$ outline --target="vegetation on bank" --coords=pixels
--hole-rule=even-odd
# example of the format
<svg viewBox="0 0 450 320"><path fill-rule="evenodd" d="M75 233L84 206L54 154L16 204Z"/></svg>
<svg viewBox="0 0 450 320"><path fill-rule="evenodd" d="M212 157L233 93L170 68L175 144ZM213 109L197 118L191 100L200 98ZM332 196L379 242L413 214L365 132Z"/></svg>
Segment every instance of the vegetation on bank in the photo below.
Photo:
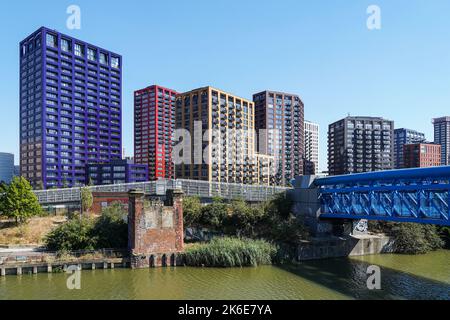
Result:
<svg viewBox="0 0 450 320"><path fill-rule="evenodd" d="M42 214L42 209L35 194L34 194L31 186L25 178L21 177L14 177L12 181L9 185L3 184L0 185L0 213L7 218L14 219L17 224L24 224L32 217Z"/></svg>
<svg viewBox="0 0 450 320"><path fill-rule="evenodd" d="M445 242L441 236L438 226L412 223L397 223L377 221L378 222L370 222L369 226L370 230L375 231L382 232L394 238L394 247L395 253L406 254L423 254L443 248L445 244Z"/></svg>
<svg viewBox="0 0 450 320"><path fill-rule="evenodd" d="M126 218L126 212L123 208L122 204L118 203L114 203L104 209L101 216L97 218L76 215L73 219L51 231L45 238L45 242L47 249L55 251L93 250L107 248L126 248L127 245L128 233Z"/></svg>
<svg viewBox="0 0 450 320"><path fill-rule="evenodd" d="M195 244L187 248L183 255L184 261L187 266L202 267L240 267L264 265L271 264L277 252L275 245L263 240L257 240L238 238L233 238L228 237L224 238L215 238L207 243Z"/></svg>
<svg viewBox="0 0 450 320"><path fill-rule="evenodd" d="M15 222L8 219L0 220L0 245L44 245L44 237L52 230L67 221L66 217L62 216L46 216L44 217L36 217L30 218L25 224L16 224Z"/></svg>
<svg viewBox="0 0 450 320"><path fill-rule="evenodd" d="M202 206L198 197L189 197L185 198L183 203L184 215L184 223L186 228L205 228L215 233L221 234L225 236L249 238L252 239L262 239L273 242L297 245L302 240L308 237L307 229L304 225L301 220L295 217L291 210L292 206L292 201L284 194L278 194L271 200L259 204L251 205L242 200L236 200L226 203L223 199L215 198L211 204Z"/></svg>

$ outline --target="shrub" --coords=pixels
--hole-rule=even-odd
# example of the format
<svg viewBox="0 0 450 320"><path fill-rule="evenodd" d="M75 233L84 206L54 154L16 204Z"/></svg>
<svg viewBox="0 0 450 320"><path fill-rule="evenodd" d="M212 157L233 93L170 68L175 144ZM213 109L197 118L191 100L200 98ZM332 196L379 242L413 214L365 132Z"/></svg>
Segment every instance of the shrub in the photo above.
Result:
<svg viewBox="0 0 450 320"><path fill-rule="evenodd" d="M126 212L121 203L114 203L102 211L102 216L96 219L85 217L75 217L66 223L61 225L48 234L45 239L46 246L49 250L60 251L89 250L108 248L126 248L128 240L128 229L125 220Z"/></svg>
<svg viewBox="0 0 450 320"><path fill-rule="evenodd" d="M395 250L397 253L412 254L423 254L443 247L444 241L439 236L436 227L432 225L425 225L410 223L396 223L391 228L391 234L395 239Z"/></svg>
<svg viewBox="0 0 450 320"><path fill-rule="evenodd" d="M127 213L123 206L120 202L115 202L103 209L101 217L99 217L95 223L91 232L91 236L96 239L95 248L126 248L128 240L128 226L126 220Z"/></svg>
<svg viewBox="0 0 450 320"><path fill-rule="evenodd" d="M95 247L96 239L92 238L92 230L94 221L92 219L84 217L81 218L77 217L61 225L52 231L45 237L45 241L47 249L55 251L63 251L86 250L93 250Z"/></svg>
<svg viewBox="0 0 450 320"><path fill-rule="evenodd" d="M263 240L255 240L235 238L215 238L208 243L195 245L187 249L183 255L185 264L189 266L220 267L235 267L254 266L270 264L275 256L277 251L275 246Z"/></svg>
<svg viewBox="0 0 450 320"><path fill-rule="evenodd" d="M228 205L222 201L216 199L211 203L206 206L201 208L201 216L199 219L200 225L207 227L217 230L223 229L224 223L228 216Z"/></svg>

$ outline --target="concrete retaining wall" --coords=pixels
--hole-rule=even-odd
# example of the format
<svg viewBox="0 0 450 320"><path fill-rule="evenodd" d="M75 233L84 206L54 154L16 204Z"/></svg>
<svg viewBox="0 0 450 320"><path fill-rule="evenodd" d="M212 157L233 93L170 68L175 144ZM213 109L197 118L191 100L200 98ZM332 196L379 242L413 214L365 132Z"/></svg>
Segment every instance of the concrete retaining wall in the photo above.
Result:
<svg viewBox="0 0 450 320"><path fill-rule="evenodd" d="M361 236L351 236L343 238L334 237L322 238L316 238L306 242L306 241L298 247L297 254L297 261L303 261L330 258L367 255L386 253L392 253L394 241L389 237L381 235L363 235Z"/></svg>

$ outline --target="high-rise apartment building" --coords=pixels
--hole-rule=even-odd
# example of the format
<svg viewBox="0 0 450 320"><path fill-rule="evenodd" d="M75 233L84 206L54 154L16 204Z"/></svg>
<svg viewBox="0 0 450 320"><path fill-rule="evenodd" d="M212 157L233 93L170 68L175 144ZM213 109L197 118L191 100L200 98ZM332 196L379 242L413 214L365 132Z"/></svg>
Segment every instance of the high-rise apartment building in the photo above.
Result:
<svg viewBox="0 0 450 320"><path fill-rule="evenodd" d="M441 146L437 144L427 143L416 143L414 144L408 144L404 145L404 168L416 168L431 167L440 166L441 162Z"/></svg>
<svg viewBox="0 0 450 320"><path fill-rule="evenodd" d="M258 135L258 153L265 154L274 156L276 169L276 173L273 179L273 184L280 185L288 185L296 176L303 175L304 140L304 105L298 95L272 91L264 91L253 95L253 100L255 104L255 124Z"/></svg>
<svg viewBox="0 0 450 320"><path fill-rule="evenodd" d="M32 185L46 188L55 187L84 185L86 165L90 163L107 162L112 159L121 158L122 143L121 132L121 97L122 59L120 55L43 27L20 42L20 157L21 175L30 181Z"/></svg>
<svg viewBox="0 0 450 320"><path fill-rule="evenodd" d="M319 125L305 120L304 125L305 144L304 161L304 175L316 175L319 171L319 138L320 134L319 129Z"/></svg>
<svg viewBox="0 0 450 320"><path fill-rule="evenodd" d="M434 143L441 145L441 165L450 165L450 117L442 117L433 119L434 129Z"/></svg>
<svg viewBox="0 0 450 320"><path fill-rule="evenodd" d="M386 119L375 117L347 117L330 125L328 135L328 166L330 175L336 175L386 170L392 169L394 165L394 122Z"/></svg>
<svg viewBox="0 0 450 320"><path fill-rule="evenodd" d="M252 184L258 183L258 171L255 167L257 163L255 148L254 106L253 102L212 87L204 87L177 95L176 104L176 128L188 130L191 139L182 140L191 148L186 148L181 152L184 158L183 163L176 162L176 178L221 182ZM181 142L175 138L175 146ZM177 157L180 153L174 152Z"/></svg>
<svg viewBox="0 0 450 320"><path fill-rule="evenodd" d="M149 165L149 180L157 180L161 178L174 179L174 167L172 159L172 137L175 126L175 101L177 92L173 90L154 85L140 90L134 92L134 159L135 163Z"/></svg>
<svg viewBox="0 0 450 320"><path fill-rule="evenodd" d="M424 142L425 140L425 134L417 131L409 129L402 128L400 129L394 129L394 168L399 169L404 167L404 145L409 144Z"/></svg>

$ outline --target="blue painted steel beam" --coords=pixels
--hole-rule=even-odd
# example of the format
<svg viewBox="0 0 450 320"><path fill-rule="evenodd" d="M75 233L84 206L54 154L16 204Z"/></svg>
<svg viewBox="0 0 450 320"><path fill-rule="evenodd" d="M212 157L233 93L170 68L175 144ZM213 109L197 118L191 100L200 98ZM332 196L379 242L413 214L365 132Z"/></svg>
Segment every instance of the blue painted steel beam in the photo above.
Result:
<svg viewBox="0 0 450 320"><path fill-rule="evenodd" d="M314 184L318 186L358 183L364 183L379 181L409 180L436 179L450 179L450 166L443 166L439 167L407 169L382 171L363 173L328 177L315 179Z"/></svg>
<svg viewBox="0 0 450 320"><path fill-rule="evenodd" d="M450 226L450 221L446 220L426 219L420 219L420 221L415 218L403 217L405 218L394 217L384 216L386 217L380 216L356 215L342 214L323 214L319 216L322 219L338 219L361 220L363 219L368 220L387 221L394 222L399 222L408 223L406 222L414 223L429 224L445 226Z"/></svg>

